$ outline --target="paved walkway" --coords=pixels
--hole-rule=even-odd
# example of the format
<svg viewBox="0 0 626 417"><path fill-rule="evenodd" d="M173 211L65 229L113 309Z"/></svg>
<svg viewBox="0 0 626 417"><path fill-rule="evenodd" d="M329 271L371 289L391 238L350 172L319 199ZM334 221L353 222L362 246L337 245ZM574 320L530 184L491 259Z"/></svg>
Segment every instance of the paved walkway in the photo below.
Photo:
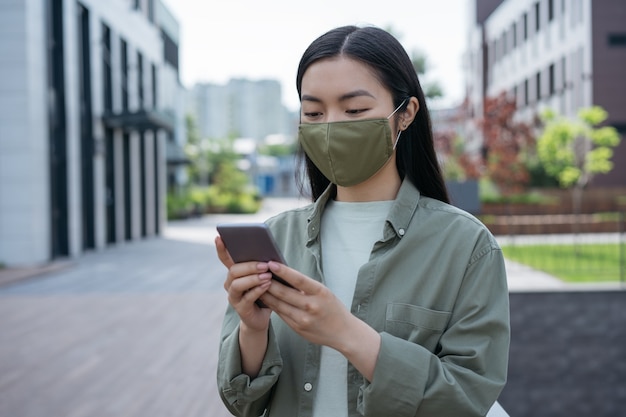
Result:
<svg viewBox="0 0 626 417"><path fill-rule="evenodd" d="M230 416L216 394L216 364L220 327L227 300L222 286L225 270L217 259L213 245L216 223L232 221L260 221L294 204L294 200L269 200L258 214L252 216L222 215L169 223L163 238L156 238L115 246L102 251L86 254L77 259L44 266L0 271L0 417L9 417L121 417Z"/></svg>
<svg viewBox="0 0 626 417"><path fill-rule="evenodd" d="M170 221L163 237L119 245L102 251L86 254L78 259L33 269L0 271L0 309L0 416L20 417L61 416L67 417L144 416L156 417L197 416L225 417L229 415L216 394L215 372L220 325L226 302L222 284L225 270L217 260L213 246L216 223L232 221L261 221L277 212L307 202L293 199L268 199L259 213L253 216L235 215L213 215L187 221ZM559 289L565 284L549 276L509 263L509 282L512 291ZM44 274L29 278L34 273Z"/></svg>

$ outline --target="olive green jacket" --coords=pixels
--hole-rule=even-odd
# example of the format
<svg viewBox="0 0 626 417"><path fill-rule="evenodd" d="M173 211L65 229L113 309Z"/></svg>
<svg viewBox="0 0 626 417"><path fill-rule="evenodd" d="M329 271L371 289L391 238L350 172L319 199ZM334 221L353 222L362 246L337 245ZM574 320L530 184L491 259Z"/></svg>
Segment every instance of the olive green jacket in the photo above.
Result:
<svg viewBox="0 0 626 417"><path fill-rule="evenodd" d="M421 196L410 181L404 181L385 222L383 238L374 245L369 261L360 268L350 312L381 333L381 345L372 383L368 381L352 366L348 366L348 410L350 416L400 417L405 416L484 416L496 400L506 381L510 335L508 290L502 253L494 238L480 222L468 213L434 199ZM238 316L229 306L223 324L218 369L218 384L221 396L228 409L236 415L280 417L311 416L319 365L320 347L306 341L295 333L276 315L272 315L267 352L258 377L253 380L242 374L238 341ZM324 283L321 259L320 226L325 204L334 191L331 186L314 204L280 214L267 221L290 267Z"/></svg>

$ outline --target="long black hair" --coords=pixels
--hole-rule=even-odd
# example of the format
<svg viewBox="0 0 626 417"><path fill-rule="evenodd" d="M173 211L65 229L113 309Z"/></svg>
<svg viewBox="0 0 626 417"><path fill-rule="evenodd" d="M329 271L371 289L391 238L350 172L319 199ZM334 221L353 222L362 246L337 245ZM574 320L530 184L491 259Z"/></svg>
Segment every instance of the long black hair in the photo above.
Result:
<svg viewBox="0 0 626 417"><path fill-rule="evenodd" d="M375 27L344 26L329 31L313 41L303 54L299 64L296 81L298 94L301 99L302 77L310 65L321 59L339 56L345 56L363 63L373 69L382 83L391 92L395 108L402 105L397 114L405 111L408 104L407 98L416 97L419 103L419 110L414 120L402 134L397 146L396 162L399 175L403 180L406 176L423 195L445 202L450 202L434 148L431 123L423 92L411 60L402 46L390 33ZM298 152L300 164L304 163L309 181L310 190L314 202L331 183L315 166L300 146ZM299 184L302 188L304 182L301 177L303 172L299 170Z"/></svg>

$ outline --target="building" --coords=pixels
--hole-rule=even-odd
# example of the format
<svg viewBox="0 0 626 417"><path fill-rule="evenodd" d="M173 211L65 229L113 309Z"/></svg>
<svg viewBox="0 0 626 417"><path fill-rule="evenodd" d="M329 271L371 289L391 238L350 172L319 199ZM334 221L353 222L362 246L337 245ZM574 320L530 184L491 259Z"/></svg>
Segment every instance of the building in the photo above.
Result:
<svg viewBox="0 0 626 417"><path fill-rule="evenodd" d="M297 117L290 113L282 103L281 84L276 80L261 80L255 81L244 79L232 79L224 85L205 83L195 85L191 93L191 112L196 118L199 131L202 138L212 138L242 137L260 140L272 134L282 134L295 135L295 130L297 126Z"/></svg>
<svg viewBox="0 0 626 417"><path fill-rule="evenodd" d="M298 124L298 113L291 112L282 104L281 84L276 80L263 80L231 79L225 84L201 83L194 86L189 93L187 111L194 117L201 138L206 141L229 138L233 140L235 151L242 158L238 167L249 176L251 182L263 196L275 196L296 195L295 179L295 164L293 156L279 158L258 154L259 148L265 145L291 145L296 139L296 131Z"/></svg>
<svg viewBox="0 0 626 417"><path fill-rule="evenodd" d="M515 97L520 117L528 118L549 107L566 116L574 116L580 108L598 104L609 112L607 123L617 128L622 135L626 134L626 35L626 3L622 0L471 0L467 55L467 97L470 116L476 119L482 118L482 110L485 99L506 92ZM622 140L613 157L615 168L609 174L596 176L593 184L600 186L626 186L626 140Z"/></svg>
<svg viewBox="0 0 626 417"><path fill-rule="evenodd" d="M165 218L166 144L175 141L183 126L182 115L176 113L181 89L178 80L178 23L159 0L10 0L0 3L0 48L5 52L0 57L0 262L9 266L40 264L58 258L79 256L83 251L100 249L109 245L159 234Z"/></svg>

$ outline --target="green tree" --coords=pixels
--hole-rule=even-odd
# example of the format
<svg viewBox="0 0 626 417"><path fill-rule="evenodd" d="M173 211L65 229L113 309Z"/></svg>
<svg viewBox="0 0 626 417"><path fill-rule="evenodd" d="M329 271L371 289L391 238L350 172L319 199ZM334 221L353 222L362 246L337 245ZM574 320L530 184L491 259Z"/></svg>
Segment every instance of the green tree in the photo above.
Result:
<svg viewBox="0 0 626 417"><path fill-rule="evenodd" d="M619 144L620 138L615 128L608 126L600 126L608 117L608 113L602 108L598 106L580 109L576 119L572 120L558 115L552 110L548 110L541 116L546 126L538 141L537 148L538 156L547 173L557 179L562 188L572 188L574 214L580 213L583 193L584 188L596 174L607 173L611 171L613 166L611 159L613 155L613 148Z"/></svg>
<svg viewBox="0 0 626 417"><path fill-rule="evenodd" d="M195 119L190 113L185 117L187 136L187 141L184 149L186 155L190 162L188 169L189 177L192 184L208 184L208 177L209 167L207 166L206 153L203 148L199 130L198 129Z"/></svg>
<svg viewBox="0 0 626 417"><path fill-rule="evenodd" d="M411 54L410 57L416 72L420 78L427 79L427 73L430 68L427 56L423 52L418 49L414 49ZM423 84L424 95L429 99L434 99L443 97L444 93L442 88L438 81L434 80L424 81Z"/></svg>
<svg viewBox="0 0 626 417"><path fill-rule="evenodd" d="M219 192L238 196L242 194L246 191L249 180L247 175L236 167L236 165L231 161L223 161L217 168L214 177L214 183Z"/></svg>
<svg viewBox="0 0 626 417"><path fill-rule="evenodd" d="M205 146L207 151L205 156L209 172L209 184L214 184L219 182L217 173L219 172L222 166L227 165L235 166L239 157L234 150L233 144L234 138L230 137L231 138L213 139L207 140L207 146Z"/></svg>
<svg viewBox="0 0 626 417"><path fill-rule="evenodd" d="M429 99L434 99L443 97L444 93L443 89L437 80L428 80L427 74L430 68L429 62L427 56L420 50L416 48L412 50L409 56L416 72L420 78L420 82L424 92L425 97ZM392 25L389 25L384 29L399 40L404 36L394 28Z"/></svg>
<svg viewBox="0 0 626 417"><path fill-rule="evenodd" d="M259 148L258 153L261 155L265 155L278 157L282 157L292 155L296 153L297 147L295 142L291 144L278 144L264 145Z"/></svg>

